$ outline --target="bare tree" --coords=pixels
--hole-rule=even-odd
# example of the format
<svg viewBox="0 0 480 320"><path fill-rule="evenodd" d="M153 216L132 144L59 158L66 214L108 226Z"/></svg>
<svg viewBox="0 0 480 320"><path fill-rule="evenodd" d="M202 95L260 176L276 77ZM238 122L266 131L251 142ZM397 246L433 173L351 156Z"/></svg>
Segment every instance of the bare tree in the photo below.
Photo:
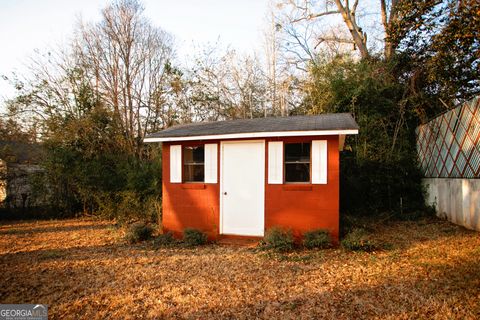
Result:
<svg viewBox="0 0 480 320"><path fill-rule="evenodd" d="M305 38L297 33L302 31L295 28L284 28L280 20L276 15L276 10L272 2L268 15L265 20L264 41L264 60L263 64L265 69L266 99L263 103L264 116L270 115L281 116L288 116L291 109L299 104L299 94L298 79L303 77L307 69L306 67L311 59L315 59L314 52L309 50L308 45L304 42ZM285 40L285 31L291 32L289 41L293 38L299 40L294 43ZM311 55L303 56L299 52L304 52L311 53Z"/></svg>
<svg viewBox="0 0 480 320"><path fill-rule="evenodd" d="M360 9L360 0L284 0L282 3L284 7L283 23L286 34L290 36L291 42L296 43L310 59L308 60L314 61L315 54L314 50L322 44L333 43L351 45L354 50L357 50L362 58L368 58L372 54L368 44L368 38L366 30L366 26L361 26L360 19L362 16ZM390 58L396 46L391 40L389 35L392 30L392 26L397 18L397 9L399 0L379 0L379 10L377 6L372 6L374 2L362 0L364 11L367 6L371 12L376 10L381 19L384 31L384 52L386 59ZM332 23L338 20L340 18L344 28L339 29L338 25L334 24L335 28L331 28ZM299 30L308 30L308 28L315 29L306 34L302 35Z"/></svg>
<svg viewBox="0 0 480 320"><path fill-rule="evenodd" d="M286 0L283 2L284 10L283 22L285 26L285 30L297 44L313 61L315 54L313 50L322 44L331 42L352 45L354 49L358 49L361 56L365 58L369 56L369 51L367 45L367 35L359 25L357 12L358 6L358 0L356 0L352 3L348 0L323 0L319 1L311 0ZM349 33L339 32L338 27L333 31L328 25L334 22L340 22L339 17ZM303 29L310 34L301 36L298 31Z"/></svg>
<svg viewBox="0 0 480 320"><path fill-rule="evenodd" d="M51 125L62 125L62 119L70 118L78 119L94 105L100 105L113 115L119 130L119 142L125 150L137 155L141 153L143 138L147 132L156 131L175 122L177 100L181 99L178 70L171 65L173 60L172 37L160 28L152 26L143 14L143 8L137 0L119 0L106 7L102 12L102 19L99 23L91 24L80 22L76 30L73 43L68 47L50 51L46 54L37 53L30 66L30 76L24 80L12 79L18 90L18 96L8 103L12 114L28 114L31 121L41 123L40 134L45 135L56 130ZM44 121L57 119L60 121Z"/></svg>
<svg viewBox="0 0 480 320"><path fill-rule="evenodd" d="M267 77L264 67L256 56L240 55L231 49L222 50L218 43L213 46L204 47L203 50L197 50L196 56L190 60L194 61L187 71L185 76L189 87L188 93L188 99L195 120L208 120L213 121L225 119L250 118L262 116L270 113L270 109L265 110L268 98L266 90L267 86Z"/></svg>
<svg viewBox="0 0 480 320"><path fill-rule="evenodd" d="M106 7L102 12L102 22L92 25L80 23L74 46L74 56L90 78L95 79L94 86L98 96L102 99L105 104L113 110L132 149L139 152L142 137L149 131L154 131L165 125L165 121L155 121L169 111L164 109L166 101L165 95L170 91L168 79L171 74L172 68L167 68L173 56L172 43L172 37L160 28L152 26L143 15L143 7L135 0L121 0Z"/></svg>
<svg viewBox="0 0 480 320"><path fill-rule="evenodd" d="M61 119L66 117L75 118L81 117L85 113L84 105L80 106L79 100L81 95L85 93L88 80L82 70L76 67L76 62L72 55L63 50L52 50L45 53L38 51L37 49L28 66L28 76L24 77L20 77L14 74L9 80L17 91L16 97L5 102L8 109L8 116L13 117L29 126L38 128L38 138L45 137L53 128L51 126L55 124L57 119Z"/></svg>
<svg viewBox="0 0 480 320"><path fill-rule="evenodd" d="M273 9L270 9L270 13L267 19L267 27L264 33L264 43L266 66L267 71L268 93L268 98L271 104L270 107L274 111L277 107L277 89L278 75L277 71L278 67L279 45L279 41L277 36L280 26L276 22ZM264 117L268 116L267 115L267 110L268 106L265 102L263 106L264 112Z"/></svg>
<svg viewBox="0 0 480 320"><path fill-rule="evenodd" d="M367 35L358 24L356 17L357 10L358 4L358 0L354 1L353 5L350 5L349 0L335 0L335 3L343 19L350 33L354 43L356 47L360 52L361 56L364 58L368 58L370 54L367 45Z"/></svg>

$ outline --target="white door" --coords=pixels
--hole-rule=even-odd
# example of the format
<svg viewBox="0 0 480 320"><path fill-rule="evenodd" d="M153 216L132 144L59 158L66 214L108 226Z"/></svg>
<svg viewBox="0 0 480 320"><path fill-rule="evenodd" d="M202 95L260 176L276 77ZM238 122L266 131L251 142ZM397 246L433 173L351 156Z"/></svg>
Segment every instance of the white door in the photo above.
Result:
<svg viewBox="0 0 480 320"><path fill-rule="evenodd" d="M264 236L264 196L265 174L265 141L241 141L239 142L224 142L221 146L222 150L221 167L221 186L220 190L221 208L221 234L253 236Z"/></svg>

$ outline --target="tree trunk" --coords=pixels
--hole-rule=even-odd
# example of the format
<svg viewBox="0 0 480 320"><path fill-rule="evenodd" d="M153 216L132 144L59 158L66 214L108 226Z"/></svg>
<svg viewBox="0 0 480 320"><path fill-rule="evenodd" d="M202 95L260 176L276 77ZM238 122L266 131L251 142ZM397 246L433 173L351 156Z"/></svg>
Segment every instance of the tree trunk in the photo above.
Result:
<svg viewBox="0 0 480 320"><path fill-rule="evenodd" d="M390 36L392 22L397 18L397 6L398 0L392 0L391 5L390 12L387 11L386 0L380 0L381 12L382 23L384 27L385 36L385 40L384 51L385 59L388 60L392 57L395 51L397 44L394 44L391 40L391 34Z"/></svg>
<svg viewBox="0 0 480 320"><path fill-rule="evenodd" d="M348 28L354 42L356 46L360 52L362 58L368 58L370 55L367 46L367 41L366 34L362 32L361 28L357 24L355 20L355 9L351 10L348 5L348 0L346 5L344 6L340 0L335 0L338 9L341 14L344 21Z"/></svg>

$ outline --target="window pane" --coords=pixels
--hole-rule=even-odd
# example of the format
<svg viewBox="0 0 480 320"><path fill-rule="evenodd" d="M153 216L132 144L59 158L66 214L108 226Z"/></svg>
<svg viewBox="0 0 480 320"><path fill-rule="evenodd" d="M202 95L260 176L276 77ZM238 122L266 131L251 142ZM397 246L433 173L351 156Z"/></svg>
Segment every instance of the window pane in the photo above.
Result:
<svg viewBox="0 0 480 320"><path fill-rule="evenodd" d="M183 182L204 182L204 146L197 146L195 147L184 147L184 151L183 156L184 160L183 171L184 177Z"/></svg>
<svg viewBox="0 0 480 320"><path fill-rule="evenodd" d="M285 181L288 182L309 182L310 180L310 164L308 163L286 163L285 166Z"/></svg>
<svg viewBox="0 0 480 320"><path fill-rule="evenodd" d="M311 143L285 143L285 153L284 157L285 165L285 182L310 182L310 157Z"/></svg>
<svg viewBox="0 0 480 320"><path fill-rule="evenodd" d="M185 147L184 150L184 163L204 163L204 148L203 146L199 146L197 147Z"/></svg>
<svg viewBox="0 0 480 320"><path fill-rule="evenodd" d="M310 148L311 144L309 143L288 143L286 144L285 145L285 162L310 162Z"/></svg>
<svg viewBox="0 0 480 320"><path fill-rule="evenodd" d="M184 181L187 182L203 182L204 180L204 164L185 164L184 167Z"/></svg>

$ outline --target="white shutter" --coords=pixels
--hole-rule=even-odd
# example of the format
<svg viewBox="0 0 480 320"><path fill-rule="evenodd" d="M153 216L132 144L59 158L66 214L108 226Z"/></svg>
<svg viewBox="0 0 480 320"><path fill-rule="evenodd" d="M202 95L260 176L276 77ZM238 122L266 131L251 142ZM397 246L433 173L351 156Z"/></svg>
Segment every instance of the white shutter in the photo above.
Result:
<svg viewBox="0 0 480 320"><path fill-rule="evenodd" d="M268 184L283 184L283 142L269 142L268 145Z"/></svg>
<svg viewBox="0 0 480 320"><path fill-rule="evenodd" d="M205 172L204 170L205 178L205 183L217 183L217 144L205 144L205 157L204 161L205 165Z"/></svg>
<svg viewBox="0 0 480 320"><path fill-rule="evenodd" d="M327 156L328 158L327 141L325 140L317 140L312 142L312 184L327 184Z"/></svg>
<svg viewBox="0 0 480 320"><path fill-rule="evenodd" d="M182 149L181 145L171 145L170 148L170 182L173 183L181 183L182 181Z"/></svg>

